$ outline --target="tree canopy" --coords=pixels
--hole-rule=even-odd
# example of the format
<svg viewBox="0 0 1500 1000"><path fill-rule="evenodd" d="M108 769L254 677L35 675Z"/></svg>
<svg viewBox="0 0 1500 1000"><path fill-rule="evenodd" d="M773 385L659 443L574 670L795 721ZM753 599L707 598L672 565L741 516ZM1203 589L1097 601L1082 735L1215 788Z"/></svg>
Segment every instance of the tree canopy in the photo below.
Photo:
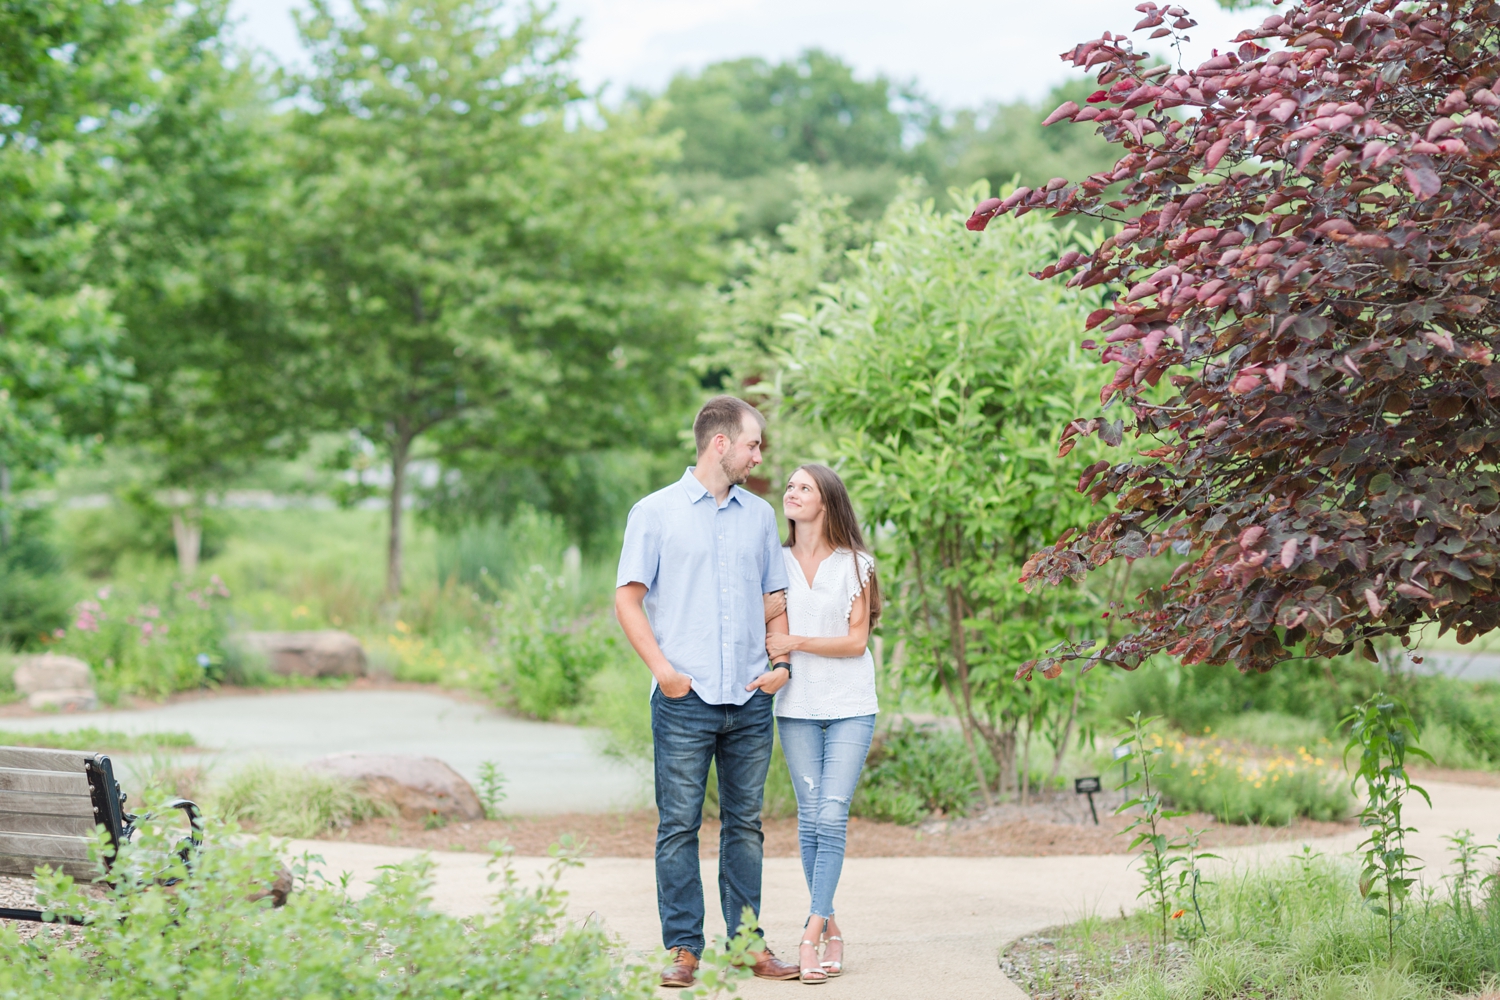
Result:
<svg viewBox="0 0 1500 1000"><path fill-rule="evenodd" d="M500 0L363 0L344 18L320 1L302 24L315 69L297 82L304 105L293 116L293 192L285 217L301 314L312 326L319 362L315 389L327 427L350 427L379 447L390 467L388 595L400 594L402 517L408 464L424 442L453 455L508 451L549 443L592 445L686 388L679 372L658 363L689 337L687 290L696 287L706 226L674 210L654 176L671 149L624 116L612 118L608 129L570 126L564 111L582 95L566 68L574 39L532 9L511 29L499 27ZM607 190L607 210L596 201Z"/></svg>
<svg viewBox="0 0 1500 1000"><path fill-rule="evenodd" d="M905 641L904 664L910 678L951 699L973 751L988 748L1005 776L1015 769L1018 727L1067 710L1071 692L1058 699L1058 686L1037 689L1013 679L1018 667L1053 643L1103 633L1097 598L1075 587L1028 595L1015 580L1029 552L1059 532L1085 522L1088 503L1068 489L1071 463L1055 456L1059 424L1088 400L1090 367L1072 335L1088 309L1083 295L1029 278L1073 238L1038 218L1010 221L990 233L953 239L954 216L910 196L896 201L867 244L850 253L850 274L825 286L810 316L785 318L796 338L782 359L786 399L795 414L838 440L826 443L881 548L883 585L895 595L889 620ZM805 253L801 259L816 267L819 257Z"/></svg>

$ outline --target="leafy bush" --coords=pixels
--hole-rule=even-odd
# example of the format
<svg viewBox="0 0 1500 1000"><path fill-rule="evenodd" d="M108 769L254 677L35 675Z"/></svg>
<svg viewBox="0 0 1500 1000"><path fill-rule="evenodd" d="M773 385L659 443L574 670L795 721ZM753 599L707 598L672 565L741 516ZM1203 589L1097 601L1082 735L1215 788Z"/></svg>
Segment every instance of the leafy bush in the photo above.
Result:
<svg viewBox="0 0 1500 1000"><path fill-rule="evenodd" d="M536 564L510 588L498 594L488 611L490 630L487 648L491 666L480 684L500 702L522 713L543 719L558 718L585 700L590 678L607 667L628 668L636 659L610 614L590 611L589 589L584 586L575 563L556 574Z"/></svg>
<svg viewBox="0 0 1500 1000"><path fill-rule="evenodd" d="M47 512L40 510L6 511L12 519L10 544L0 552L0 647L16 649L45 640L66 623L70 598L68 584L61 574L61 562L48 536Z"/></svg>
<svg viewBox="0 0 1500 1000"><path fill-rule="evenodd" d="M151 490L140 484L133 484L118 491L107 506L72 511L67 514L66 551L67 561L72 568L93 578L104 578L117 571L122 559L129 556L172 562L177 558L171 510L157 499ZM230 530L230 519L217 508L205 508L201 515L200 559L208 559L222 552Z"/></svg>
<svg viewBox="0 0 1500 1000"><path fill-rule="evenodd" d="M1320 736L1333 736L1342 717L1377 691L1388 688L1402 695L1424 735L1431 731L1445 766L1490 768L1500 762L1500 683L1393 671L1351 655L1334 660L1288 661L1270 672L1245 675L1221 665L1153 661L1128 675L1115 675L1106 688L1102 711L1108 715L1159 714L1181 730L1196 733L1210 727L1260 745L1305 746L1313 729ZM1298 734L1296 718L1309 726Z"/></svg>
<svg viewBox="0 0 1500 1000"><path fill-rule="evenodd" d="M335 776L320 774L297 767L280 766L262 762L242 768L229 776L215 794L212 806L217 815L227 822L239 822L251 825L258 831L278 836L310 838L369 819L392 814L390 807L361 793L353 782Z"/></svg>
<svg viewBox="0 0 1500 1000"><path fill-rule="evenodd" d="M1165 751L1166 763L1157 767L1161 790L1177 807L1212 814L1222 822L1287 825L1300 815L1319 820L1338 820L1347 815L1352 802L1341 774L1333 768L1333 748L1326 742L1284 753L1263 754L1243 744L1208 738L1175 738L1153 733L1146 738Z"/></svg>
<svg viewBox="0 0 1500 1000"><path fill-rule="evenodd" d="M81 658L92 666L99 697L111 703L128 693L161 697L176 691L195 689L218 679L224 659L228 590L216 575L206 585L188 586L179 581L148 587L130 588L106 586L75 606L72 623L55 642L56 651Z"/></svg>
<svg viewBox="0 0 1500 1000"><path fill-rule="evenodd" d="M274 1000L290 997L338 997L347 1000L459 1000L465 998L584 1000L643 1000L655 994L645 967L620 960L598 921L570 921L557 882L565 863L560 861L537 887L525 888L508 868L496 867L497 906L483 915L458 919L435 909L430 899L430 862L383 869L365 896L351 900L341 888L307 876L309 858L297 865L295 888L281 909L262 895L275 880L283 859L264 838L246 843L230 829L211 823L206 841L213 846L195 854L191 872L170 851L177 834L147 828L137 844L126 845L117 864L182 879L172 887L126 879L92 899L66 876L43 874L37 888L54 911L89 915L90 923L68 935L43 934L23 943L10 925L0 930L0 994L74 1000L154 1000L169 996Z"/></svg>
<svg viewBox="0 0 1500 1000"><path fill-rule="evenodd" d="M885 735L873 744L864 773L851 804L852 815L907 824L918 822L931 814L966 815L979 793L969 753L960 733L907 723ZM989 767L987 755L982 755Z"/></svg>

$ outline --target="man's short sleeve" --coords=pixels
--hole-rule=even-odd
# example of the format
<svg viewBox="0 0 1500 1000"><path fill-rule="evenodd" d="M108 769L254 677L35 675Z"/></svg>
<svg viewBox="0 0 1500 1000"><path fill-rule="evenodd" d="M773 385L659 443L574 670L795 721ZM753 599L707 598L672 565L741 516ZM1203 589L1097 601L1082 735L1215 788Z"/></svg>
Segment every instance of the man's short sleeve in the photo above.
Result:
<svg viewBox="0 0 1500 1000"><path fill-rule="evenodd" d="M661 538L658 520L654 512L637 503L632 509L628 517L617 574L617 587L636 582L646 585L649 590L656 582L661 550Z"/></svg>
<svg viewBox="0 0 1500 1000"><path fill-rule="evenodd" d="M775 517L768 505L765 510L764 525L764 543L765 551L763 566L762 593L769 593L787 589L789 585L781 543L777 533Z"/></svg>

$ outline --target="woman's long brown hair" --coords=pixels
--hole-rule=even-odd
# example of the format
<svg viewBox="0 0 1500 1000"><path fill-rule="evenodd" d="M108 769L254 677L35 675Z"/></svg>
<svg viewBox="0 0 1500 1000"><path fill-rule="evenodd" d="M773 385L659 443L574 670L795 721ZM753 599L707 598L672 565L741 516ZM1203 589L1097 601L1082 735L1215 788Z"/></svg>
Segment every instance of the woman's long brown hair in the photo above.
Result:
<svg viewBox="0 0 1500 1000"><path fill-rule="evenodd" d="M846 487L835 471L823 464L810 463L799 466L799 471L804 471L816 482L824 505L824 540L835 549L844 548L856 553L871 555L866 545ZM882 605L876 574L873 568L866 587L870 596L869 625L872 630L878 622ZM784 546L789 547L795 544L796 522L788 519L788 534Z"/></svg>

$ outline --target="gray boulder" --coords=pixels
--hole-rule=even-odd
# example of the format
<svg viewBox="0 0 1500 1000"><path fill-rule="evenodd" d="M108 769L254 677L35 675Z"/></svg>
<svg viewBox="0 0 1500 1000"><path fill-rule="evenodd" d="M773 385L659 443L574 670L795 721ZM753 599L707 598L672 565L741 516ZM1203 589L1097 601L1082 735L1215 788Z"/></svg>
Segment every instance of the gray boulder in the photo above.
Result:
<svg viewBox="0 0 1500 1000"><path fill-rule="evenodd" d="M337 630L294 632L249 632L238 635L235 640L243 653L264 659L268 670L287 677L293 675L312 678L346 676L363 676L367 670L367 657L360 641L349 633Z"/></svg>
<svg viewBox="0 0 1500 1000"><path fill-rule="evenodd" d="M91 710L98 707L90 666L78 658L57 654L45 653L18 657L13 682L18 693L26 696L28 706L35 710L53 709L67 711Z"/></svg>
<svg viewBox="0 0 1500 1000"><path fill-rule="evenodd" d="M341 753L324 757L307 764L308 769L340 776L359 783L367 795L388 803L397 809L403 817L417 819L436 813L450 819L476 820L485 818L483 806L469 783L447 764L435 758L359 753Z"/></svg>

